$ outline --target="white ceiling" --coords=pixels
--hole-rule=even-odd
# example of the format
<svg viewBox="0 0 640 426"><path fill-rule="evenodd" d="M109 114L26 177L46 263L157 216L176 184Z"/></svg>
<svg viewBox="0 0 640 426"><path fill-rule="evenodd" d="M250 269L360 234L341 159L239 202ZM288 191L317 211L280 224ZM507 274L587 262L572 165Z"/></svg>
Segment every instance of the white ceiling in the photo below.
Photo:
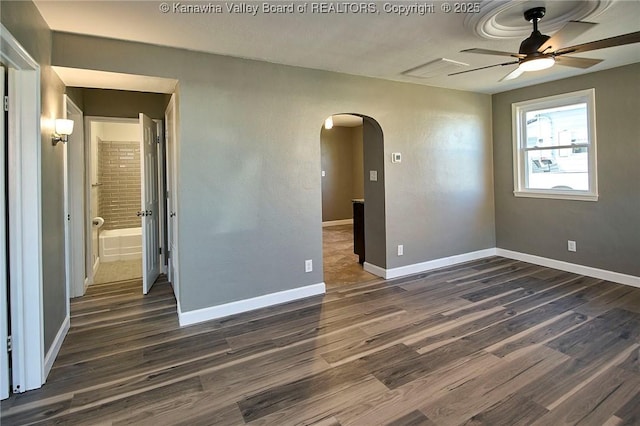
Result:
<svg viewBox="0 0 640 426"><path fill-rule="evenodd" d="M461 49L480 48L517 52L521 40L530 34L530 25L522 17L522 11L534 6L547 6L547 15L539 25L543 33L551 35L569 19L584 20L600 24L574 40L571 44L578 44L640 30L640 1L632 0L562 1L480 1L480 13L444 13L441 8L454 2L433 1L433 13L405 16L385 12L384 5L409 5L426 3L401 1L375 2L377 13L310 13L311 8L320 2L296 0L294 6L307 7L307 13L231 13L226 10L228 5L241 3L214 1L166 2L171 10L174 4L191 5L217 5L223 8L221 13L161 13L161 1L79 1L35 0L36 5L52 30L148 43L297 66L434 86L488 93L494 93L589 72L640 62L640 43L589 52L578 56L605 59L587 71L557 65L548 70L525 74L516 80L497 82L514 67L498 67L452 77L441 73L429 78L417 78L402 73L429 62L442 63L441 58L468 64L470 69L508 61L506 57L461 53ZM262 7L262 1L244 1L248 5ZM359 3L331 2L332 6ZM291 4L287 0L271 4Z"/></svg>

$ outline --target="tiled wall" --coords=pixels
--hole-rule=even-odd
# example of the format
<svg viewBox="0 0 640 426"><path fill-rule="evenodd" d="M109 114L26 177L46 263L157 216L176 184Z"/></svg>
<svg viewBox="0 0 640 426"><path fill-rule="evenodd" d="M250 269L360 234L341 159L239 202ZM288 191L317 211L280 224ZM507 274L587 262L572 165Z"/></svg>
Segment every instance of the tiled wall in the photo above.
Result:
<svg viewBox="0 0 640 426"><path fill-rule="evenodd" d="M141 207L140 151L138 142L105 141L99 140L98 147L98 178L101 185L99 189L99 215L105 219L104 230L115 229L141 227L141 218L136 216Z"/></svg>

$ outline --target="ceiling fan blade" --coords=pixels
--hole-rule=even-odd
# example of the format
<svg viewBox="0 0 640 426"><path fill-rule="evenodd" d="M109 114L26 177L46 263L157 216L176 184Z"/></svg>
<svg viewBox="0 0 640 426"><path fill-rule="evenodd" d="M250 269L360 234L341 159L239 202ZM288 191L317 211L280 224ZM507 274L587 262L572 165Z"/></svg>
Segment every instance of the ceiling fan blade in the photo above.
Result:
<svg viewBox="0 0 640 426"><path fill-rule="evenodd" d="M599 59L583 58L564 56L554 58L556 63L563 66L566 66L585 69L595 65L603 61L603 60Z"/></svg>
<svg viewBox="0 0 640 426"><path fill-rule="evenodd" d="M571 41L593 27L597 25L596 23L577 21L569 21L566 25L559 30L538 49L539 52L544 52L550 49L551 52L559 49L563 46L565 46Z"/></svg>
<svg viewBox="0 0 640 426"><path fill-rule="evenodd" d="M490 55L507 56L519 58L524 57L526 56L521 54L501 51L477 48L472 48L470 49L466 49L461 51L461 53L468 53L485 54Z"/></svg>
<svg viewBox="0 0 640 426"><path fill-rule="evenodd" d="M512 61L514 62L510 62L504 63L491 65L472 69L468 70L461 71L454 73L448 74L448 76L450 76L471 72L486 69L495 67L502 66L517 64L520 62L518 61Z"/></svg>
<svg viewBox="0 0 640 426"><path fill-rule="evenodd" d="M560 49L555 52L555 56L571 53L578 53L612 47L640 42L640 31L622 35L587 43L564 48Z"/></svg>
<svg viewBox="0 0 640 426"><path fill-rule="evenodd" d="M498 81L500 81L500 82L517 78L524 72L520 67L518 67L508 74Z"/></svg>

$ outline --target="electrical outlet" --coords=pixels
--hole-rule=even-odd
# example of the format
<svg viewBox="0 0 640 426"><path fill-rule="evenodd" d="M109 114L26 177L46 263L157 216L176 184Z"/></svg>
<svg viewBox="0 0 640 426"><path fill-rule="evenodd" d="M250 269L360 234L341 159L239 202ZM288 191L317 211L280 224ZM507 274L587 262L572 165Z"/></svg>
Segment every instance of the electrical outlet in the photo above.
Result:
<svg viewBox="0 0 640 426"><path fill-rule="evenodd" d="M312 272L313 268L313 264L311 259L307 260L305 260L305 273Z"/></svg>
<svg viewBox="0 0 640 426"><path fill-rule="evenodd" d="M370 170L370 181L377 181L378 179L378 177L377 170Z"/></svg>
<svg viewBox="0 0 640 426"><path fill-rule="evenodd" d="M397 254L398 256L402 256L403 254L403 245L398 245L397 250Z"/></svg>
<svg viewBox="0 0 640 426"><path fill-rule="evenodd" d="M576 252L577 251L576 242L571 240L568 240L568 251L572 252Z"/></svg>

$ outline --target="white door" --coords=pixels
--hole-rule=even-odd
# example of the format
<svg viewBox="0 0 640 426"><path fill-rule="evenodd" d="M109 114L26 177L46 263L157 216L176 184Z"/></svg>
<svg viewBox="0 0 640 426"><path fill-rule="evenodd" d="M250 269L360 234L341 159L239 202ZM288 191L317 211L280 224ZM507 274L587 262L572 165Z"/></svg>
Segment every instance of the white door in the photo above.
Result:
<svg viewBox="0 0 640 426"><path fill-rule="evenodd" d="M160 272L159 235L159 216L158 185L156 127L152 119L140 113L141 173L141 211L137 213L142 219L142 256L143 278L143 293L147 295Z"/></svg>
<svg viewBox="0 0 640 426"><path fill-rule="evenodd" d="M177 171L176 126L175 94L171 98L165 113L165 122L166 128L165 137L167 158L166 162L167 178L167 210L168 268L168 278L172 285L176 299L179 300L178 252L177 201Z"/></svg>
<svg viewBox="0 0 640 426"><path fill-rule="evenodd" d="M5 180L5 115L3 106L0 112L0 139L0 187L2 190L2 196L0 196L0 399L4 399L8 397L9 393L9 367L7 347L8 325L7 282L7 268L8 260L6 256L6 223L5 200L6 187ZM0 66L0 99L4 100L5 93L5 68Z"/></svg>

